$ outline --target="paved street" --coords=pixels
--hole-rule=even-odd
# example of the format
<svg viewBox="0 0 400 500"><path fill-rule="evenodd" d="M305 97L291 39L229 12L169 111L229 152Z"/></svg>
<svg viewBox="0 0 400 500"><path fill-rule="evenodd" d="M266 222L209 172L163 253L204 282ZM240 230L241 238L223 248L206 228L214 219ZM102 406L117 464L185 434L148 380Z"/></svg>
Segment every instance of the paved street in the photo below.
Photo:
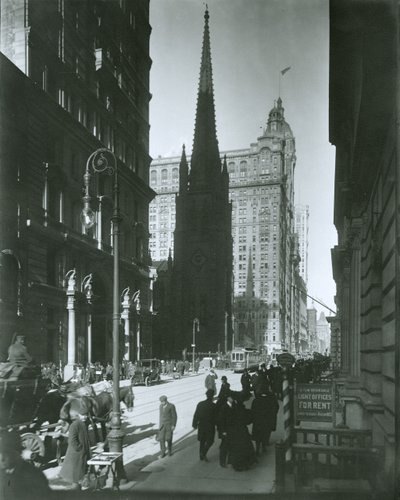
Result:
<svg viewBox="0 0 400 500"><path fill-rule="evenodd" d="M236 472L230 467L223 469L218 464L218 437L208 454L210 463L201 462L198 457L198 443L196 433L192 428L192 418L197 403L205 397L204 380L207 372L201 372L197 375L189 375L177 380L166 378L161 384L150 387L138 386L134 387L135 399L135 406L132 413L124 412L122 420L125 433L124 444L124 464L129 483L121 485L121 489L131 489L150 492L165 491L215 492L254 493L272 492L275 475L274 459L274 447L270 446L266 454L261 457L258 464L248 471ZM174 436L173 456L159 459L159 445L155 438L158 424L159 397L164 394L176 405L178 420ZM240 390L240 374L234 374L230 371L218 370L217 390L219 390L221 375L226 374L233 390ZM60 467L53 467L45 471L53 489L66 489L56 480ZM277 432L273 433L271 441L276 442L282 433L280 421Z"/></svg>

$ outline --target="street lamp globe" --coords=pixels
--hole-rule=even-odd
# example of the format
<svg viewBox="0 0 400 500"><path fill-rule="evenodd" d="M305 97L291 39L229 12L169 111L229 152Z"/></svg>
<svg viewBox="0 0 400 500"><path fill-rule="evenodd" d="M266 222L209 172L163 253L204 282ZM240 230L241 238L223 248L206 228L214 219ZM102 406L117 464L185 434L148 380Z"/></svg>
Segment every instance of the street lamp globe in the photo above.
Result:
<svg viewBox="0 0 400 500"><path fill-rule="evenodd" d="M80 219L85 228L89 229L94 226L95 222L95 214L93 210L89 207L85 207L82 211L80 215Z"/></svg>

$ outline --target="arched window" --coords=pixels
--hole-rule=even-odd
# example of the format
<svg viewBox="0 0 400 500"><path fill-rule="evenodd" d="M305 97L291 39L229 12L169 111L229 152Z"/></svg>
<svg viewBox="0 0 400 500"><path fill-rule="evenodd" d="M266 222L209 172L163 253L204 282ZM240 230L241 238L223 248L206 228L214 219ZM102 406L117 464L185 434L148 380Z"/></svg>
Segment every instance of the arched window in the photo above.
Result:
<svg viewBox="0 0 400 500"><path fill-rule="evenodd" d="M155 185L157 181L157 171L155 170L151 170L150 177L150 179L151 185Z"/></svg>
<svg viewBox="0 0 400 500"><path fill-rule="evenodd" d="M179 172L178 168L173 168L172 171L172 177L175 182L177 180L179 176Z"/></svg>
<svg viewBox="0 0 400 500"><path fill-rule="evenodd" d="M235 172L235 163L233 162L229 162L228 166L228 170L229 174L234 174Z"/></svg>
<svg viewBox="0 0 400 500"><path fill-rule="evenodd" d="M244 177L246 176L247 166L247 162L245 161L241 161L240 164L240 177Z"/></svg>
<svg viewBox="0 0 400 500"><path fill-rule="evenodd" d="M164 186L167 182L168 177L168 173L167 169L163 169L161 172L161 182Z"/></svg>

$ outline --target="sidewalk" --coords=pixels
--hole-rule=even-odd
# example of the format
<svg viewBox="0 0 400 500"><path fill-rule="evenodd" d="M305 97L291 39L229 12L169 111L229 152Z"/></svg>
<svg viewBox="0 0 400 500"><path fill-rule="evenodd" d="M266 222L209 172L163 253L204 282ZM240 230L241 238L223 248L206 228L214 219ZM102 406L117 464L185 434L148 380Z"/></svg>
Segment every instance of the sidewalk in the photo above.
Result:
<svg viewBox="0 0 400 500"><path fill-rule="evenodd" d="M153 462L141 470L142 473L150 473L145 481L133 484L128 488L138 492L191 493L210 493L239 494L248 495L256 493L268 494L274 491L275 471L275 454L273 445L269 446L266 453L260 456L257 464L247 471L237 472L230 467L222 468L219 464L219 442L218 438L208 453L209 463L199 460L197 435L194 435L186 439L184 443L178 444L173 455ZM121 490L126 488L121 484ZM127 472L129 477L128 465ZM180 447L184 444L184 448Z"/></svg>
<svg viewBox="0 0 400 500"><path fill-rule="evenodd" d="M192 493L214 494L219 493L248 496L254 494L268 494L274 492L275 476L275 443L280 440L283 435L283 426L280 409L278 416L278 428L271 436L271 443L266 452L258 457L258 463L247 471L236 472L231 466L224 468L219 465L219 439L217 438L208 453L209 462L199 461L199 444L197 438L197 431L191 432L189 436L174 444L172 457L167 457L153 461L139 471L130 470L130 464L125 465L128 477L135 477L135 480L121 486L121 490L129 490L142 493Z"/></svg>

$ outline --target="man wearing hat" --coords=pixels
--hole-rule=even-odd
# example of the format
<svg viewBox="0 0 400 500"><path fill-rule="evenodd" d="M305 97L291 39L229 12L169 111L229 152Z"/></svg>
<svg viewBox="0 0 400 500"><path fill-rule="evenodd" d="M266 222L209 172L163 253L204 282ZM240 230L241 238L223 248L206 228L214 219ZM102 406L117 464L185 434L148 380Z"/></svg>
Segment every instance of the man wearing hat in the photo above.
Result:
<svg viewBox="0 0 400 500"><path fill-rule="evenodd" d="M0 435L0 499L21 500L27 498L31 500L49 498L50 491L47 479L43 473L31 463L23 460L21 456L22 447L19 434L14 430L10 431L3 431Z"/></svg>
<svg viewBox="0 0 400 500"><path fill-rule="evenodd" d="M218 376L213 369L211 369L209 374L206 376L205 381L205 386L207 390L213 390L214 394L216 394L216 384L215 380L219 377Z"/></svg>
<svg viewBox="0 0 400 500"><path fill-rule="evenodd" d="M164 395L159 398L160 402L160 406L159 411L160 415L159 420L159 432L158 437L160 444L161 453L160 458L164 458L166 454L165 442L167 442L168 448L168 455L171 456L172 454L172 444L173 432L176 426L177 420L177 415L175 405L167 401L167 396Z"/></svg>
<svg viewBox="0 0 400 500"><path fill-rule="evenodd" d="M217 406L213 403L214 391L212 390L206 390L206 400L199 402L194 415L192 425L194 429L198 429L198 440L200 443L200 460L208 461L206 454L214 442L216 421L216 416Z"/></svg>
<svg viewBox="0 0 400 500"><path fill-rule="evenodd" d="M8 350L8 361L13 364L17 366L27 366L32 360L32 358L29 354L25 345L25 336L17 333L16 337L15 342L11 344Z"/></svg>

